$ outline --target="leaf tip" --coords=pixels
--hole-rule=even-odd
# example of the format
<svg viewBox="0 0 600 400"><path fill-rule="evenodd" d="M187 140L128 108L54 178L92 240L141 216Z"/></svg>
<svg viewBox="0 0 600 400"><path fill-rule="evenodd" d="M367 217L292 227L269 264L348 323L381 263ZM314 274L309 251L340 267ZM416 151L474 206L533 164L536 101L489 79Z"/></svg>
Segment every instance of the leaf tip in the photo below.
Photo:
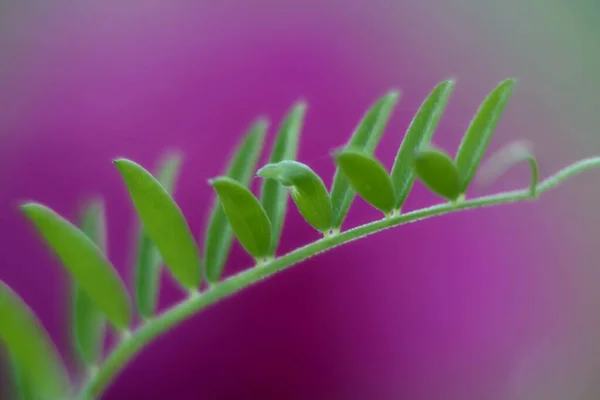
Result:
<svg viewBox="0 0 600 400"><path fill-rule="evenodd" d="M456 84L457 79L453 77L449 77L451 78L448 78L441 83L441 86L445 87L447 89L453 88Z"/></svg>
<svg viewBox="0 0 600 400"><path fill-rule="evenodd" d="M20 203L19 207L22 211L26 211L32 209L38 205L37 203L30 201L26 201L21 203Z"/></svg>
<svg viewBox="0 0 600 400"><path fill-rule="evenodd" d="M28 217L32 217L32 215L38 210L42 210L47 208L43 205L37 202L31 201L26 201L21 203L18 207L19 207L20 211Z"/></svg>
<svg viewBox="0 0 600 400"><path fill-rule="evenodd" d="M230 181L237 182L235 180L225 176L217 176L219 177L212 178L208 180L209 185L214 188L217 189L222 183L227 182L232 182Z"/></svg>
<svg viewBox="0 0 600 400"><path fill-rule="evenodd" d="M400 90L396 89L391 89L386 93L384 97L388 100L393 101L397 101L399 98L401 93Z"/></svg>
<svg viewBox="0 0 600 400"><path fill-rule="evenodd" d="M293 104L292 108L295 112L300 113L304 113L308 107L308 103L305 99L301 97L296 100Z"/></svg>
<svg viewBox="0 0 600 400"><path fill-rule="evenodd" d="M271 163L262 167L256 172L256 176L262 178L274 178L276 175L276 168L277 170L276 164Z"/></svg>
<svg viewBox="0 0 600 400"><path fill-rule="evenodd" d="M266 130L270 124L270 120L267 115L262 115L255 119L254 123L255 127L259 128L262 130Z"/></svg>
<svg viewBox="0 0 600 400"><path fill-rule="evenodd" d="M516 78L512 77L504 80L500 82L497 86L497 90L500 90L509 94L513 91L519 81Z"/></svg>
<svg viewBox="0 0 600 400"><path fill-rule="evenodd" d="M117 158L112 160L112 164L121 172L123 171L123 167L127 164L131 162L130 161L124 158Z"/></svg>

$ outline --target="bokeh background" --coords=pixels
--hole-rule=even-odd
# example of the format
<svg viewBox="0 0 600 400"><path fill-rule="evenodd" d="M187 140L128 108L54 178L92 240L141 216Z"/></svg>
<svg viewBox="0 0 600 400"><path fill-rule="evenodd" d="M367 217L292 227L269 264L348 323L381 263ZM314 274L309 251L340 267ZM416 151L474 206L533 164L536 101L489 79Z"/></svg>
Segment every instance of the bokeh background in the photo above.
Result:
<svg viewBox="0 0 600 400"><path fill-rule="evenodd" d="M477 105L499 80L514 76L520 81L491 145L491 151L514 139L531 139L544 176L577 159L600 153L599 7L595 1L523 0L459 0L157 1L106 0L102 2L3 0L0 6L0 278L16 290L38 314L72 368L77 368L68 340L68 278L17 211L17 201L35 199L74 219L84 199L97 193L105 197L110 227L110 257L125 279L131 283L131 248L135 217L122 184L110 160L124 155L151 169L166 148L179 148L186 157L176 195L199 241L213 196L206 180L220 173L232 148L253 118L264 114L272 120L271 134L292 102L301 97L310 102L299 156L330 183L334 168L328 152L343 144L370 103L390 88L400 88L403 96L376 154L389 166L418 104L439 80L456 77L457 87L433 141L453 153ZM331 251L229 299L176 328L142 353L106 392L105 399L233 399L586 400L600 397L600 212L600 170L575 177L537 202L456 214L400 227ZM286 251L318 238L291 207L281 250ZM474 187L472 195L525 186L528 180L526 165L517 167L491 187ZM349 217L347 227L377 218L379 214L357 199ZM438 201L418 184L405 207L412 210ZM228 275L247 267L251 259L236 245L227 267ZM169 306L182 296L167 277L160 305Z"/></svg>

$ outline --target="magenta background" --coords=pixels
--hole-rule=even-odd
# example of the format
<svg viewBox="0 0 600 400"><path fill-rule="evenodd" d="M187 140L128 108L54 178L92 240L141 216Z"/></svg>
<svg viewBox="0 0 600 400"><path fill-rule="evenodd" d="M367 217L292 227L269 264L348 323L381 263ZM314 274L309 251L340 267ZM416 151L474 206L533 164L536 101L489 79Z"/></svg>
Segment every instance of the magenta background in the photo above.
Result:
<svg viewBox="0 0 600 400"><path fill-rule="evenodd" d="M377 154L389 166L410 119L429 90L440 80L455 76L458 82L454 97L433 141L453 152L477 104L500 79L519 74L521 67L474 56L478 47L468 46L469 39L417 3L401 7L389 2L303 2L208 2L106 1L101 5L63 0L52 4L4 5L0 43L5 50L0 71L0 239L1 278L19 292L41 318L72 366L66 330L67 279L16 210L17 201L35 199L72 218L87 195L104 194L110 221L110 257L129 283L130 248L134 217L127 196L110 160L118 156L130 157L151 169L163 150L173 147L183 150L187 160L176 196L198 238L213 197L205 180L220 173L235 142L254 117L267 114L276 126L288 107L300 96L310 102L299 160L308 163L330 183L333 169L328 152L344 142L369 104L390 88L399 88L404 94ZM525 360L547 342L571 343L571 324L576 315L574 276L568 270L577 238L551 221L563 204L559 195L538 202L463 213L397 228L324 254L230 299L183 324L145 350L112 386L105 399L230 399L261 398L461 400L519 398L520 382L533 382L537 376ZM529 95L536 90L525 81L517 90L491 146L497 147L516 137L540 138L526 133L530 122L522 113L550 116L551 112ZM281 249L288 250L318 238L291 208ZM580 155L565 148L559 162L549 160L558 150L543 140L540 163L547 172ZM346 226L357 225L379 216L358 199ZM407 210L429 205L437 200L419 185L409 199ZM230 274L250 264L249 258L236 246L227 270ZM498 189L527 183L522 170L497 184ZM169 279L161 304L170 305L181 296Z"/></svg>

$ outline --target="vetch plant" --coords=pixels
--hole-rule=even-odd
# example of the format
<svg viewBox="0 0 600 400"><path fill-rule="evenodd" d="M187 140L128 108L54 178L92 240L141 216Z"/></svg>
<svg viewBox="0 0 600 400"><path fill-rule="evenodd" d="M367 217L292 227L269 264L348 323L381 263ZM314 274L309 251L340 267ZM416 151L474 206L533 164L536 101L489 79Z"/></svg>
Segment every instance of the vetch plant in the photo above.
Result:
<svg viewBox="0 0 600 400"><path fill-rule="evenodd" d="M33 202L22 204L21 210L67 271L72 281L71 327L73 348L85 369L69 374L42 325L21 298L5 284L0 281L0 338L9 356L18 390L22 399L97 399L132 359L158 336L221 300L322 252L392 227L453 212L535 199L575 174L600 165L600 157L581 160L539 182L537 162L528 147L519 142L502 149L481 169L487 182L496 178L516 162L528 161L532 177L528 188L470 199L466 194L480 166L495 128L515 86L515 80L509 79L500 83L482 102L464 136L455 157L431 145L432 137L454 87L454 81L448 80L437 85L425 100L412 121L389 171L373 154L399 97L398 92L392 90L372 105L345 146L332 153L337 168L330 191L311 167L295 160L306 107L304 102L295 103L281 124L267 165L258 168L257 164L268 127L266 119L256 119L235 151L224 174L209 181L215 193L215 202L208 221L201 250L173 196L176 181L182 160L179 154L167 153L154 175L132 160L116 159L114 164L128 191L140 221L134 266L133 299L109 260L106 247L106 226L103 201L96 200L87 204L77 225L66 220L44 205ZM322 237L314 242L282 255L277 250L288 205L288 193L302 216ZM157 313L156 305L159 294L158 278L164 269L189 296L167 310ZM341 229L356 194L383 214L381 219L350 229ZM406 213L402 208L416 179L442 199L441 204ZM224 280L222 275L234 238L256 260L255 265ZM102 347L108 328L120 333L120 340L110 350ZM248 187L253 176L262 179L262 187L258 198ZM142 318L140 324L133 324L134 312Z"/></svg>

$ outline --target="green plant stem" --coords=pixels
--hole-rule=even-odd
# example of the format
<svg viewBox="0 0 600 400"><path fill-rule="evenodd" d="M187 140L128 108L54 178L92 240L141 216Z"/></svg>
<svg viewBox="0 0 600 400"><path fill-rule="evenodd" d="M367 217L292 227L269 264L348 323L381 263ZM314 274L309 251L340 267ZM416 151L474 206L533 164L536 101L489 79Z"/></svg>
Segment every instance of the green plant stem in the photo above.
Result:
<svg viewBox="0 0 600 400"><path fill-rule="evenodd" d="M281 271L328 250L389 228L453 212L535 199L541 194L554 187L575 174L591 168L600 166L600 157L583 160L566 167L537 185L536 194L532 195L530 188L517 190L454 203L444 203L404 214L388 217L336 234L328 236L280 257L270 260L259 266L242 272L214 285L199 295L191 296L152 319L145 321L142 325L121 341L85 385L79 397L80 400L88 400L97 399L116 376L134 356L155 338L204 309L227 297L276 274Z"/></svg>

